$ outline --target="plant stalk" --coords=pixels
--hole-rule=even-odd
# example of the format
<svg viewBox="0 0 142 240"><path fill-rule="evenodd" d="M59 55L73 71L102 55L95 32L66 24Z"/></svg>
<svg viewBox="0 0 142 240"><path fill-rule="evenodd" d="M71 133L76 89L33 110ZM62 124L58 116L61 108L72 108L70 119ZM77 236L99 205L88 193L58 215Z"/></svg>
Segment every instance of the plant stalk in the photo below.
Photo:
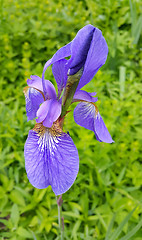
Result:
<svg viewBox="0 0 142 240"><path fill-rule="evenodd" d="M65 239L64 238L64 220L62 216L62 206L63 200L62 199L62 195L60 195L58 199L56 196L56 198L58 209L58 217L59 231L61 238L61 240Z"/></svg>

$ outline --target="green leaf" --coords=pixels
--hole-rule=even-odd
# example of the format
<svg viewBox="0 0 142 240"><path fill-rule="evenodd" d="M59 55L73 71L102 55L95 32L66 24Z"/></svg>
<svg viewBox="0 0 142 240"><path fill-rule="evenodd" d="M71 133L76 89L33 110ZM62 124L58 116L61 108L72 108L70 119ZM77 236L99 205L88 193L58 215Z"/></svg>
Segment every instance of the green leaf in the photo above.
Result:
<svg viewBox="0 0 142 240"><path fill-rule="evenodd" d="M10 195L11 200L15 203L24 207L25 205L25 201L23 197L19 191L17 190L13 190Z"/></svg>
<svg viewBox="0 0 142 240"><path fill-rule="evenodd" d="M83 220L83 216L80 215L69 211L67 211L65 212L64 210L63 215L64 216L66 216L76 218L78 219Z"/></svg>
<svg viewBox="0 0 142 240"><path fill-rule="evenodd" d="M133 213L136 209L138 207L135 207L124 219L120 224L116 230L115 230L111 236L112 237L108 240L113 240L117 239L120 234L121 233L123 229L125 224L128 222L131 217Z"/></svg>
<svg viewBox="0 0 142 240"><path fill-rule="evenodd" d="M136 25L134 31L134 39L133 44L137 44L139 40L141 34L142 28L142 15L140 15L136 23Z"/></svg>
<svg viewBox="0 0 142 240"><path fill-rule="evenodd" d="M97 211L96 210L96 214L98 215L100 221L104 227L106 230L107 228L107 226L101 214Z"/></svg>
<svg viewBox="0 0 142 240"><path fill-rule="evenodd" d="M111 233L113 226L116 214L114 214L112 218L108 227L108 229L106 235L105 240L109 240L109 237Z"/></svg>
<svg viewBox="0 0 142 240"><path fill-rule="evenodd" d="M72 236L75 237L81 224L81 221L79 220L77 220L74 225L72 231Z"/></svg>
<svg viewBox="0 0 142 240"><path fill-rule="evenodd" d="M133 228L130 232L120 239L118 240L128 240L137 233L137 231L141 228L142 224L142 218L141 221L136 225L137 226Z"/></svg>
<svg viewBox="0 0 142 240"><path fill-rule="evenodd" d="M11 220L14 227L16 228L18 224L19 220L19 210L17 204L15 204L12 206L11 213Z"/></svg>
<svg viewBox="0 0 142 240"><path fill-rule="evenodd" d="M28 238L32 238L32 233L31 233L27 230L22 227L19 227L16 233L20 236L23 237Z"/></svg>

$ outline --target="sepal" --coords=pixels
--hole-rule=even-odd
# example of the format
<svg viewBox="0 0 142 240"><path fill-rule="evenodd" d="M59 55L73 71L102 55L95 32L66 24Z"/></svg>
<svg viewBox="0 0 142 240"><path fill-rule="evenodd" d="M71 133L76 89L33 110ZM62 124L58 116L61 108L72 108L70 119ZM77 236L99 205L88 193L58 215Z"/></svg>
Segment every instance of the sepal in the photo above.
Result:
<svg viewBox="0 0 142 240"><path fill-rule="evenodd" d="M51 129L45 127L41 124L36 124L33 130L30 130L25 146L24 152L25 158L25 164L27 175L31 184L35 187L40 189L47 188L50 184L54 192L56 196L64 193L71 187L75 180L79 169L79 161L78 152L70 136L62 131L60 125L57 120L52 127Z"/></svg>
<svg viewBox="0 0 142 240"><path fill-rule="evenodd" d="M38 90L34 88L30 87L26 86L28 87L25 87L23 91L25 96L26 106L26 110L28 122L29 120L33 120L36 116L37 110L39 109L40 105L44 100L44 98L42 94L43 93Z"/></svg>

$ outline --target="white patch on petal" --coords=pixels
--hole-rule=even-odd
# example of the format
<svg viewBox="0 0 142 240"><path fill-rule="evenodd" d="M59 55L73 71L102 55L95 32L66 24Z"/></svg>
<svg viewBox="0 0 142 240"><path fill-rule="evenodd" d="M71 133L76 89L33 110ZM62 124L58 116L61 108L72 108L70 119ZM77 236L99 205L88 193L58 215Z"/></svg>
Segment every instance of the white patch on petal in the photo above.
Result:
<svg viewBox="0 0 142 240"><path fill-rule="evenodd" d="M82 103L82 107L80 109L80 114L82 114L83 115L85 119L89 116L90 116L90 114L95 116L96 112L96 110L95 106L91 103L82 102L81 105Z"/></svg>
<svg viewBox="0 0 142 240"><path fill-rule="evenodd" d="M30 94L34 94L34 97L39 96L39 91L31 87L26 87L28 88L24 89L24 94L27 101L28 103L30 100Z"/></svg>
<svg viewBox="0 0 142 240"><path fill-rule="evenodd" d="M25 156L25 164L27 173L29 180L33 186L40 189L45 188L51 185L56 196L62 194L68 190L74 182L78 172L79 166L79 159L77 150L72 140L68 134L62 132L62 130L60 127L60 122L55 122L52 128L48 128L43 126L43 124L36 124L33 130L30 131L25 146L24 154Z"/></svg>
<svg viewBox="0 0 142 240"><path fill-rule="evenodd" d="M30 98L29 97L29 87L27 85L25 88L24 86L23 92L25 96L26 99Z"/></svg>
<svg viewBox="0 0 142 240"><path fill-rule="evenodd" d="M41 151L45 151L46 148L52 149L56 150L56 144L60 143L59 142L59 138L60 140L59 136L57 140L57 137L52 135L50 131L50 130L47 129L45 133L41 135L38 136L40 136L38 142L40 150Z"/></svg>
<svg viewBox="0 0 142 240"><path fill-rule="evenodd" d="M101 113L97 112L95 118L99 120L100 120L100 114Z"/></svg>

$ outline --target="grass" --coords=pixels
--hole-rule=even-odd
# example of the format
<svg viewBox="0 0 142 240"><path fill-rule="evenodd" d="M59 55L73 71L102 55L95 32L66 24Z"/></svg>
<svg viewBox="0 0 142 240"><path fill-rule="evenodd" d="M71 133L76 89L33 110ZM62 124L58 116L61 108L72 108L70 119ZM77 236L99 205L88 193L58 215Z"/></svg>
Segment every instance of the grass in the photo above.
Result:
<svg viewBox="0 0 142 240"><path fill-rule="evenodd" d="M142 182L142 160L141 156L142 132L141 128L142 114L141 108L142 100L141 68L142 64L140 43L141 39L141 8L140 1L111 1L98 0L67 1L63 0L43 1L8 0L1 2L1 13L0 55L1 68L0 81L0 208L0 239L20 240L31 239L42 240L59 239L58 232L58 220L56 199L50 187L40 190L33 188L27 178L24 165L23 149L29 130L33 128L35 121L27 122L23 89L26 84L26 80L32 73L41 76L44 64L58 49L73 39L79 29L89 23L101 29L109 46L109 53L107 61L91 82L84 88L89 91L96 91L99 99L98 104L99 110L115 142L114 144L107 144L97 142L92 132L75 124L73 118L73 110L69 113L65 121L64 130L69 132L78 150L80 159L80 168L78 176L72 188L63 195L63 213L65 225L65 239L78 240L82 239L111 240L142 240L142 226L142 194L141 190ZM50 67L45 76L55 84Z"/></svg>

